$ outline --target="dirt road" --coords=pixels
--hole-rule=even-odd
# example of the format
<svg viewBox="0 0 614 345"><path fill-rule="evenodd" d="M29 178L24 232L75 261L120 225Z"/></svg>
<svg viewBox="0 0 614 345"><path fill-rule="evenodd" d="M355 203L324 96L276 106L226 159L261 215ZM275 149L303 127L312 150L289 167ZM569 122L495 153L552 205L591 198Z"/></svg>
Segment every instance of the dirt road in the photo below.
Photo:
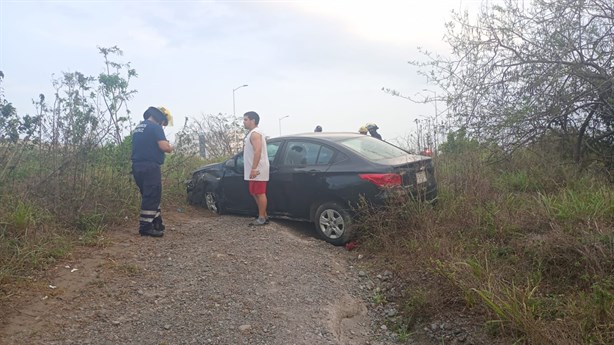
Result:
<svg viewBox="0 0 614 345"><path fill-rule="evenodd" d="M254 230L247 226L251 219L232 216L216 216L208 212L190 209L182 213L167 214L167 230L164 238L158 239L138 236L132 222L127 222L126 228L109 231L106 235L107 247L82 250L50 271L47 278L34 282L34 291L25 291L19 296L12 312L4 315L1 333L4 344L311 344L383 344L378 321L369 316L364 286L370 284L369 275L355 266L358 254L340 247L334 247L316 238L308 224L277 221Z"/></svg>

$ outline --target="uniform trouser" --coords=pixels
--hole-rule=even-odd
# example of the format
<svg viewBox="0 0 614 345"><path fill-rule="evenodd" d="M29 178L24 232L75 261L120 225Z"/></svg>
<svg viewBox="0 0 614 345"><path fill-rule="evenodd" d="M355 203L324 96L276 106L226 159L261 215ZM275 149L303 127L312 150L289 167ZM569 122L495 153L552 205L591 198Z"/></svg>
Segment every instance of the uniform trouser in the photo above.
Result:
<svg viewBox="0 0 614 345"><path fill-rule="evenodd" d="M148 231L153 229L162 230L162 221L160 205L162 188L161 181L161 170L159 164L152 162L137 162L132 164L132 170L135 181L141 193L141 208L139 220L139 232Z"/></svg>

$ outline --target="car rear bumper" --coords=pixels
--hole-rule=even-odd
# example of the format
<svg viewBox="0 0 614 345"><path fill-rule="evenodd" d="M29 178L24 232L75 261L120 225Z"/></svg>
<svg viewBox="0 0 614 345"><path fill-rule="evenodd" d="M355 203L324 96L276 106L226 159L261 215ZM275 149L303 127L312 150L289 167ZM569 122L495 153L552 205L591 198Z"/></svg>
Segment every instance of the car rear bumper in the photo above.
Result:
<svg viewBox="0 0 614 345"><path fill-rule="evenodd" d="M425 184L414 186L408 186L396 188L390 188L382 192L378 197L381 204L401 203L408 201L414 201L427 202L431 203L437 199L438 192L436 186L436 185Z"/></svg>

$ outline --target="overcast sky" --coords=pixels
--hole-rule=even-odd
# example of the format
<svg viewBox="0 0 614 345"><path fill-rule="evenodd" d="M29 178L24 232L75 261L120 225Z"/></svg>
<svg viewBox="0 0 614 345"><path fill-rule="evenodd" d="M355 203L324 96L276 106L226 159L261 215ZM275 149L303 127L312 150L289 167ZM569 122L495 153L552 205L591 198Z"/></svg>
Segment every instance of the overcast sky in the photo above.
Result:
<svg viewBox="0 0 614 345"><path fill-rule="evenodd" d="M185 117L197 118L202 114L233 114L233 89L248 84L234 92L237 117L252 109L261 115L261 127L269 137L283 134L311 132L318 123L327 131L354 131L367 122L376 122L384 139L392 140L414 130L416 117L435 115L433 104L415 104L405 99L387 94L380 89L385 86L413 96L425 89L435 90L407 61L422 58L418 51L419 46L444 53L448 50L442 39L451 10L474 10L481 2L465 0L401 0L207 1L68 1L0 0L0 69L5 75L3 84L6 98L16 106L20 114L35 114L32 100L42 93L53 98L52 75L76 71L95 76L103 71L103 59L96 48L117 46L125 52L121 62L130 62L139 75L132 85L138 92L129 105L135 122L140 121L143 111L150 105L162 105L170 109L175 119L175 126L167 129L169 137L181 129Z"/></svg>

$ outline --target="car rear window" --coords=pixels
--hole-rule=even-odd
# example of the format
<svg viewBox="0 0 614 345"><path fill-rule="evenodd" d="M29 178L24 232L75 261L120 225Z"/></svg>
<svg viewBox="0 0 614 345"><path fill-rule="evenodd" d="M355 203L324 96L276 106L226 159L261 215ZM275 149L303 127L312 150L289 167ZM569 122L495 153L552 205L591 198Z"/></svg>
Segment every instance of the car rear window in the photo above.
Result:
<svg viewBox="0 0 614 345"><path fill-rule="evenodd" d="M399 157L407 155L407 153L399 148L388 143L387 142L366 136L362 136L343 140L338 142L343 146L355 152L359 155L367 159L375 161Z"/></svg>

